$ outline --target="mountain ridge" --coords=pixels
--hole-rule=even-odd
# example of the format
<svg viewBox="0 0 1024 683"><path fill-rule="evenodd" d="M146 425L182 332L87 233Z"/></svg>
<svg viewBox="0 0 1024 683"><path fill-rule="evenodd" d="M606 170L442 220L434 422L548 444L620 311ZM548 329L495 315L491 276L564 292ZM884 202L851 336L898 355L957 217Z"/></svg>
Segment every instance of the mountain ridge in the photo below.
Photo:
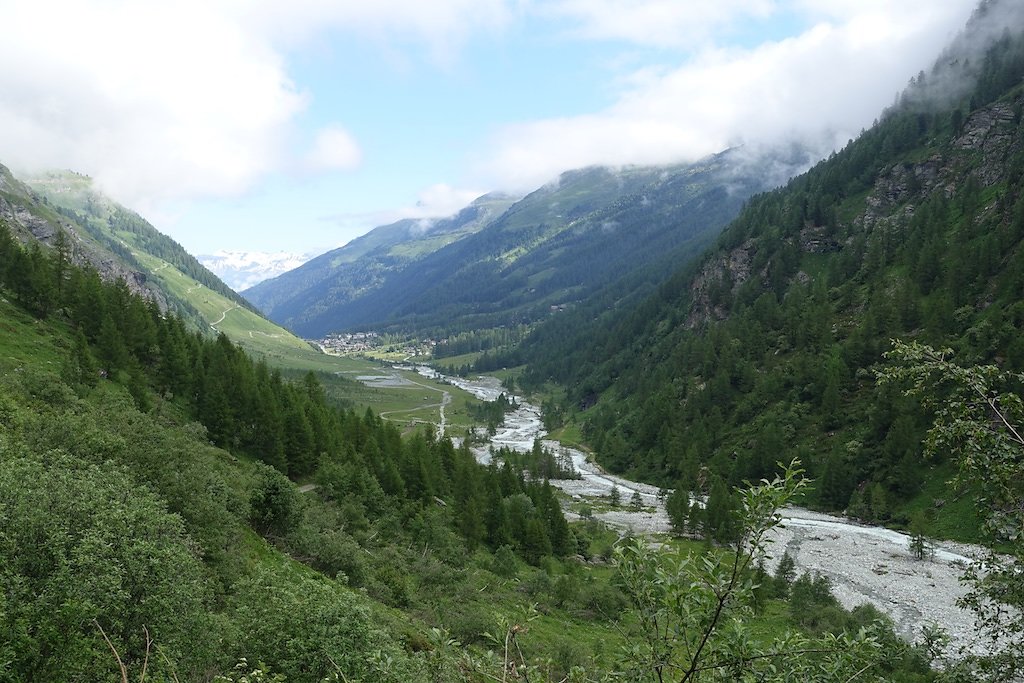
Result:
<svg viewBox="0 0 1024 683"><path fill-rule="evenodd" d="M477 230L414 259L395 264L384 274L379 261L368 266L357 258L341 267L374 269L378 280L356 296L332 298L330 276L326 256L298 270L310 272L319 266L321 278L285 304L270 298L281 280L300 277L300 271L245 292L273 318L308 337L342 329L387 329L427 335L530 323L544 318L552 307L575 305L610 279L663 258L668 253L680 248L691 252L738 211L745 198L777 179L766 159L752 159L741 150L731 150L691 164L663 167L587 168L570 171L521 198ZM809 164L802 150L793 149L769 156L772 162L792 172Z"/></svg>
<svg viewBox="0 0 1024 683"><path fill-rule="evenodd" d="M47 250L57 248L61 239L67 238L70 262L91 267L106 281L123 280L131 292L156 302L162 310L175 312L203 335L225 332L250 351L261 355L274 354L284 350L312 351L309 345L264 318L243 298L232 290L175 241L157 230L142 217L98 192L88 176L70 171L52 171L18 179L5 167L0 166L0 216L19 240L26 243L37 243Z"/></svg>
<svg viewBox="0 0 1024 683"><path fill-rule="evenodd" d="M303 265L244 290L242 294L270 316L275 316L281 308L305 305L323 289L346 296L375 286L383 275L418 257L421 252L430 250L467 236L514 201L514 197L501 193L487 193L453 215L445 218L404 219L378 227L340 247L310 259ZM363 259L362 268L347 267Z"/></svg>

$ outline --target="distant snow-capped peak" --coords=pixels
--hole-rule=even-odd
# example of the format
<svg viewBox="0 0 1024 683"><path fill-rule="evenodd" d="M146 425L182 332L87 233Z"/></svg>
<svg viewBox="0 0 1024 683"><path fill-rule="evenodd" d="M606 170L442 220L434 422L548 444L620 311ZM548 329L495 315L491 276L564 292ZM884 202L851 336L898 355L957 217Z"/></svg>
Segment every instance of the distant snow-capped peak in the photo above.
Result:
<svg viewBox="0 0 1024 683"><path fill-rule="evenodd" d="M312 258L315 254L298 254L287 252L272 252L220 250L212 254L196 256L198 260L207 268L219 277L234 290L240 292L268 279L297 268Z"/></svg>

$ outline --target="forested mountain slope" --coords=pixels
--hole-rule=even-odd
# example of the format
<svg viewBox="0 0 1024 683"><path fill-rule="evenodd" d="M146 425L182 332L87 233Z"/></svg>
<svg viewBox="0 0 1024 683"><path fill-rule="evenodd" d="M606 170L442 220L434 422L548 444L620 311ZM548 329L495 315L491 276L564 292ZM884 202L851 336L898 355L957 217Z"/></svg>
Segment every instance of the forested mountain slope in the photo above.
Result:
<svg viewBox="0 0 1024 683"><path fill-rule="evenodd" d="M66 171L46 173L27 177L24 182L42 197L61 214L78 224L97 240L105 243L127 264L145 273L146 265L137 261L135 250L160 259L211 290L241 305L248 305L244 299L235 293L176 242L157 230L139 215L115 202L96 190L90 177Z"/></svg>
<svg viewBox="0 0 1024 683"><path fill-rule="evenodd" d="M334 298L330 288L314 290L294 309L273 308L270 315L306 337L346 328L398 329L440 335L533 322L547 317L552 307L576 305L610 280L653 263L678 250L680 260L704 245L738 210L747 196L783 181L808 161L797 149L755 160L743 150L733 150L692 165L662 168L590 168L563 174L559 181L529 194L478 231L390 272L376 286L349 298Z"/></svg>
<svg viewBox="0 0 1024 683"><path fill-rule="evenodd" d="M156 297L165 307L168 303L167 296L149 283L142 269L129 260L130 254L123 244L91 229L86 219L66 206L52 204L26 184L15 178L9 169L0 164L0 218L4 219L13 235L23 242L37 241L44 246L56 246L59 234L63 231L66 241L60 248L67 250L69 259L76 263L88 263L109 279L122 278L133 291ZM80 183L88 183L88 179L81 177Z"/></svg>
<svg viewBox="0 0 1024 683"><path fill-rule="evenodd" d="M947 496L942 485L919 459L926 416L892 390L877 389L872 370L896 336L954 348L964 361L994 360L1012 369L1024 369L1024 126L1024 43L1019 3L985 3L966 32L930 72L918 74L896 104L854 142L778 190L755 197L702 260L674 275L653 298L602 326L581 323L574 333L560 334L542 326L523 348L529 386L553 379L568 386L571 405L584 409L585 433L604 465L694 490L708 485L705 467L735 483L767 475L777 461L798 453L818 480L816 495L821 506L850 509L867 519L888 520L892 505L926 491L941 503Z"/></svg>
<svg viewBox="0 0 1024 683"><path fill-rule="evenodd" d="M0 681L264 681L485 683L525 670L534 681L642 679L658 667L637 644L652 635L640 610L657 590L659 610L685 609L695 626L664 635L666 658L722 672L744 671L765 680L806 680L824 669L836 680L934 681L922 651L902 643L870 605L843 612L823 579L755 574L750 545L740 540L733 552L692 544L694 556L664 557L637 541L616 551L617 534L592 521L569 527L551 483L530 473L554 469L555 455L540 448L481 467L469 449L425 430L404 437L392 422L332 405L314 374L290 382L221 336L213 339L189 332L181 319L129 291L123 280L103 283L94 269L74 267L60 250L21 245L0 220L0 617ZM791 475L750 495L766 504L789 496L801 484ZM711 643L704 661L691 654L694 633ZM755 576L770 587L755 595ZM286 474L314 484L299 488ZM727 600L735 612L718 619Z"/></svg>
<svg viewBox="0 0 1024 683"><path fill-rule="evenodd" d="M353 300L379 287L389 276L430 253L478 231L505 211L517 199L508 195L494 193L480 197L454 216L440 219L405 219L379 227L339 248L321 255L295 269L245 290L243 295L266 314L287 325L312 316L326 307L339 305Z"/></svg>

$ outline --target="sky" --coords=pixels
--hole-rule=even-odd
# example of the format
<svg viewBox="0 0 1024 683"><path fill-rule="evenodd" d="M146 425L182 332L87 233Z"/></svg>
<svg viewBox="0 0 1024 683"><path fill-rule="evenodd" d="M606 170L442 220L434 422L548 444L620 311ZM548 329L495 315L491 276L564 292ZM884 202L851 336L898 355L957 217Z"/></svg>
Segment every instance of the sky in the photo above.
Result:
<svg viewBox="0 0 1024 683"><path fill-rule="evenodd" d="M824 156L868 126L918 71L926 70L966 22L977 0L345 0L0 0L0 162L21 173L63 167L91 175L104 192L137 211L196 255L224 250L319 254L398 218L450 215L486 191L527 192L555 179L561 171L591 165L661 164L693 160L735 145L804 141Z"/></svg>

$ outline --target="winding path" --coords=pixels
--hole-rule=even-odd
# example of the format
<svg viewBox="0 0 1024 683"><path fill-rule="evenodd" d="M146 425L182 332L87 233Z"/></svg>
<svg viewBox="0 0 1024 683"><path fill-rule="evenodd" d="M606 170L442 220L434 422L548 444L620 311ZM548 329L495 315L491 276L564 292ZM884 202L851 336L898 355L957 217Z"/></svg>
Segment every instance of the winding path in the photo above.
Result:
<svg viewBox="0 0 1024 683"><path fill-rule="evenodd" d="M223 322L229 312L236 309L240 307L237 303L231 307L223 311L220 317L217 321L210 323L211 328L216 328L216 326Z"/></svg>
<svg viewBox="0 0 1024 683"><path fill-rule="evenodd" d="M425 409L438 409L439 419L436 423L415 419L407 422L414 423L433 424L437 429L438 438L444 436L447 424L445 409L453 400L450 392L403 377L393 373L393 378L402 380L402 384L414 385L432 391L438 392L442 394L440 402L423 405L412 408L378 412L380 418L398 422L388 416L415 412Z"/></svg>

